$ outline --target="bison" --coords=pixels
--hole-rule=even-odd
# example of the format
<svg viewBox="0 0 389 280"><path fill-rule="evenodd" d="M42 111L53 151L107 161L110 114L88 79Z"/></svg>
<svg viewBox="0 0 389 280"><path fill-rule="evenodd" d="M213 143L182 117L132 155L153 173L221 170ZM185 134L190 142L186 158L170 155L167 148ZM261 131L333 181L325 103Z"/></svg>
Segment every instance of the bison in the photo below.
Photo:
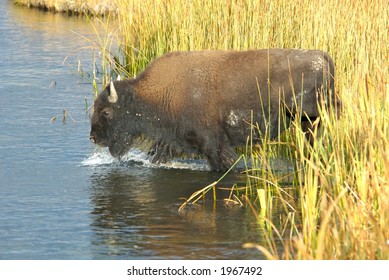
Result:
<svg viewBox="0 0 389 280"><path fill-rule="evenodd" d="M255 143L260 143L264 134L273 139L289 126L290 120L297 115L301 121L302 127L307 133L312 130L312 121L319 117L319 112L323 104L328 108L334 108L339 101L334 96L334 63L327 53L317 50L274 49L242 51L193 51L168 53L156 59L136 78L112 82L103 90L95 101L91 115L91 125L90 140L99 146L108 147L111 154L120 159L136 143L135 139L150 139L149 154L154 162L164 162L183 154L196 154L205 156L212 170L225 172L237 159L235 146L245 146L248 136L252 135Z"/></svg>

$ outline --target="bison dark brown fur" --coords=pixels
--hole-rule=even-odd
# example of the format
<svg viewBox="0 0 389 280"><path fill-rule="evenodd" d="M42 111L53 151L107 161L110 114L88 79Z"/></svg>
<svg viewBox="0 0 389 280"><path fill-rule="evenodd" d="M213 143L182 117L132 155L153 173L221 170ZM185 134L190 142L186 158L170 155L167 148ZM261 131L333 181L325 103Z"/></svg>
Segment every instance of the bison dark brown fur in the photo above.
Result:
<svg viewBox="0 0 389 280"><path fill-rule="evenodd" d="M319 104L327 104L327 107L336 107L338 101L334 96L334 65L329 55L323 51L286 49L272 49L268 50L236 51L198 51L169 53L155 60L137 78L112 82L95 100L91 122L90 140L98 145L108 147L112 156L120 158L134 145L134 139L141 137L150 138L153 144L149 153L155 162L165 162L182 153L196 153L205 156L212 170L223 171L229 168L236 159L235 146L245 146L249 134L253 132L258 144L263 133L273 138L277 137L289 124L290 119L299 112L302 120L302 126L307 133L311 128L308 118L312 121L319 116ZM260 129L252 129L252 124Z"/></svg>

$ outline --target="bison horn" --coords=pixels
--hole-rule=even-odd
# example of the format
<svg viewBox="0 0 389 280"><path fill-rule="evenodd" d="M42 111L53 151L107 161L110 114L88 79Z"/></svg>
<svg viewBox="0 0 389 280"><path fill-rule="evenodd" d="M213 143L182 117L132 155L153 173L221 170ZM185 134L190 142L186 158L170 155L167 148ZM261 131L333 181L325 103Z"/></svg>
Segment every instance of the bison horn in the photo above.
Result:
<svg viewBox="0 0 389 280"><path fill-rule="evenodd" d="M114 84L111 80L110 85L110 93L108 97L108 101L111 103L116 103L118 99L117 93L115 87L114 88Z"/></svg>

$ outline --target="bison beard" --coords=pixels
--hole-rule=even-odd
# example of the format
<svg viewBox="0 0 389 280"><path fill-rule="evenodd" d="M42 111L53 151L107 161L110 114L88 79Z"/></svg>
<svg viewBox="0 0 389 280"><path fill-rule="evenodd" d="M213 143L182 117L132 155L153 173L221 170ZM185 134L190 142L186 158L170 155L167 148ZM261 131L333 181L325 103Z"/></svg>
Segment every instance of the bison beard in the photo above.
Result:
<svg viewBox="0 0 389 280"><path fill-rule="evenodd" d="M91 141L101 146L107 146L113 156L120 158L133 146L146 146L154 163L164 162L183 154L195 154L205 156L212 170L224 171L231 167L237 157L235 147L245 145L249 135L253 133L255 143L261 143L261 136L266 133L273 139L289 126L290 119L296 116L302 116L302 126L307 133L313 129L310 122L319 117L319 105L326 109L339 107L339 101L334 95L334 64L326 52L317 51L274 49L238 52L240 51L205 51L169 53L157 59L147 67L145 71L136 78L113 82L103 90L95 101L91 118Z"/></svg>

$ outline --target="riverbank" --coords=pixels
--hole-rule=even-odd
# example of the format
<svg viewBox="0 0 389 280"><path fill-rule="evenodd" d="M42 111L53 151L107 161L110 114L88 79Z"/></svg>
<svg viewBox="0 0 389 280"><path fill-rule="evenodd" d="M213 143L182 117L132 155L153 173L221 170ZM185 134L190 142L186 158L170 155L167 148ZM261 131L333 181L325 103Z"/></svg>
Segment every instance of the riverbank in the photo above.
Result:
<svg viewBox="0 0 389 280"><path fill-rule="evenodd" d="M118 10L117 6L116 1L110 0L12 0L15 4L55 12L66 13L74 15L83 15L85 14L97 16L102 16L110 14L116 14Z"/></svg>

